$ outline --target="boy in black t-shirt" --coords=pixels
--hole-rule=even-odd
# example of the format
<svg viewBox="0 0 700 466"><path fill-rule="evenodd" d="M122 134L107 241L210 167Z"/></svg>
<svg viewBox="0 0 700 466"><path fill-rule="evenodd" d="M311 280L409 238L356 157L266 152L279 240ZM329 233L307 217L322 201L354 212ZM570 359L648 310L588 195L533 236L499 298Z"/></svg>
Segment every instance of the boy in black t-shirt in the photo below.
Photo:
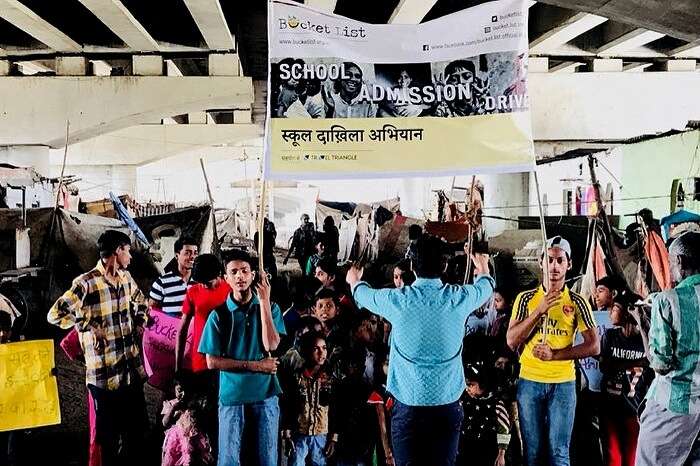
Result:
<svg viewBox="0 0 700 466"><path fill-rule="evenodd" d="M605 448L606 464L628 466L634 466L639 428L638 411L654 375L646 358L644 344L638 327L629 310L640 297L628 291L624 291L615 297L610 312L611 322L615 327L607 330L602 341L600 359L600 365L603 376L602 382L603 402L601 413L601 424Z"/></svg>

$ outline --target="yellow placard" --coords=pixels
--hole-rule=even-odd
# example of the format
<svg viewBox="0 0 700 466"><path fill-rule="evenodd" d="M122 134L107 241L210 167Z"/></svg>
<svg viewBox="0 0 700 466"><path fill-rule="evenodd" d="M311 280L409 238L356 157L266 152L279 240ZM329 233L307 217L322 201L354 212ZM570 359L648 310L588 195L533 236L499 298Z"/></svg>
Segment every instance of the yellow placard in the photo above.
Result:
<svg viewBox="0 0 700 466"><path fill-rule="evenodd" d="M5 344L0 344L0 431L7 431L59 424L61 420L57 382L56 376L52 372L55 366L54 353L54 342L50 340L37 340Z"/></svg>
<svg viewBox="0 0 700 466"><path fill-rule="evenodd" d="M400 176L486 172L525 171L532 169L534 163L530 127L529 112L515 112L511 113L455 118L420 117L405 118L299 119L272 118L269 172L272 177L299 176L346 178L389 175Z"/></svg>

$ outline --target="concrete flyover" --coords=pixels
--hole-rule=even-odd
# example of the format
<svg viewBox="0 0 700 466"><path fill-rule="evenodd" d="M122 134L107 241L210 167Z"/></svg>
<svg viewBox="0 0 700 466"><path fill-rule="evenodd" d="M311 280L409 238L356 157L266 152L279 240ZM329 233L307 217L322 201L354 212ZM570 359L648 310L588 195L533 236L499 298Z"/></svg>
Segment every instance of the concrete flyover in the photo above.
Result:
<svg viewBox="0 0 700 466"><path fill-rule="evenodd" d="M231 108L250 109L254 96L251 78L224 76L188 76L180 77L158 76L125 76L107 77L85 76L23 76L19 77L1 76L0 81L0 145L42 145L56 148L65 145L66 121L70 120L70 132L68 142L72 144L110 132L135 125L158 122L174 115L200 112L214 108Z"/></svg>

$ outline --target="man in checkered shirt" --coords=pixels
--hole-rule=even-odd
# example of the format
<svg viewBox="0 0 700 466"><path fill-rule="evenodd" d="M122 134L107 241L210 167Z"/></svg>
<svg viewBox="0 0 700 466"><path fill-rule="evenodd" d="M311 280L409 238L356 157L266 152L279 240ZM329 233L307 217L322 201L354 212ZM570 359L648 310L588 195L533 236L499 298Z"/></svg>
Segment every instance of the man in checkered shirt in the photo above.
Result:
<svg viewBox="0 0 700 466"><path fill-rule="evenodd" d="M144 296L127 270L131 257L130 251L131 243L128 235L114 230L107 230L99 237L98 244L100 259L93 269L75 279L71 288L60 297L48 312L47 321L64 329L75 327L78 333L86 364L86 383L93 399L96 416L97 441L102 451L102 466L126 463L136 459L142 447L148 421L143 389L146 374L141 359L137 329L143 326L147 318Z"/></svg>

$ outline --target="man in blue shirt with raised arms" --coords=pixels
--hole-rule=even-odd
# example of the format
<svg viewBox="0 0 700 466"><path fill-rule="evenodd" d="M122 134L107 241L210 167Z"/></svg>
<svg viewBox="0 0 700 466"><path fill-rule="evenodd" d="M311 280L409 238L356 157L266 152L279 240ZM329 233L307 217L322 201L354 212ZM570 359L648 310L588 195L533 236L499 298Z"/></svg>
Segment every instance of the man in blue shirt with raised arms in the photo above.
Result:
<svg viewBox="0 0 700 466"><path fill-rule="evenodd" d="M257 444L251 446L257 455L260 466L277 466L278 458L279 411L278 396L282 391L276 375L278 360L267 355L278 347L281 334L286 334L280 308L270 300L270 286L267 275L263 274L254 294L251 286L255 277L252 257L243 251L233 250L225 259L225 278L232 291L225 303L209 314L198 350L206 355L208 368L220 370L219 405L219 443L218 466L240 466L241 449L245 424L254 432Z"/></svg>
<svg viewBox="0 0 700 466"><path fill-rule="evenodd" d="M397 400L392 412L392 441L396 466L451 466L455 464L461 423L464 415L458 400L466 388L461 356L465 322L469 314L487 302L493 293L495 282L489 275L487 255L479 254L472 256L477 276L473 285L457 286L444 284L440 278L445 270L444 243L437 238L425 235L416 244L414 266L418 278L412 285L397 289L374 290L365 282L361 281L362 269L351 267L346 278L358 307L366 308L392 323L392 331L387 389Z"/></svg>

